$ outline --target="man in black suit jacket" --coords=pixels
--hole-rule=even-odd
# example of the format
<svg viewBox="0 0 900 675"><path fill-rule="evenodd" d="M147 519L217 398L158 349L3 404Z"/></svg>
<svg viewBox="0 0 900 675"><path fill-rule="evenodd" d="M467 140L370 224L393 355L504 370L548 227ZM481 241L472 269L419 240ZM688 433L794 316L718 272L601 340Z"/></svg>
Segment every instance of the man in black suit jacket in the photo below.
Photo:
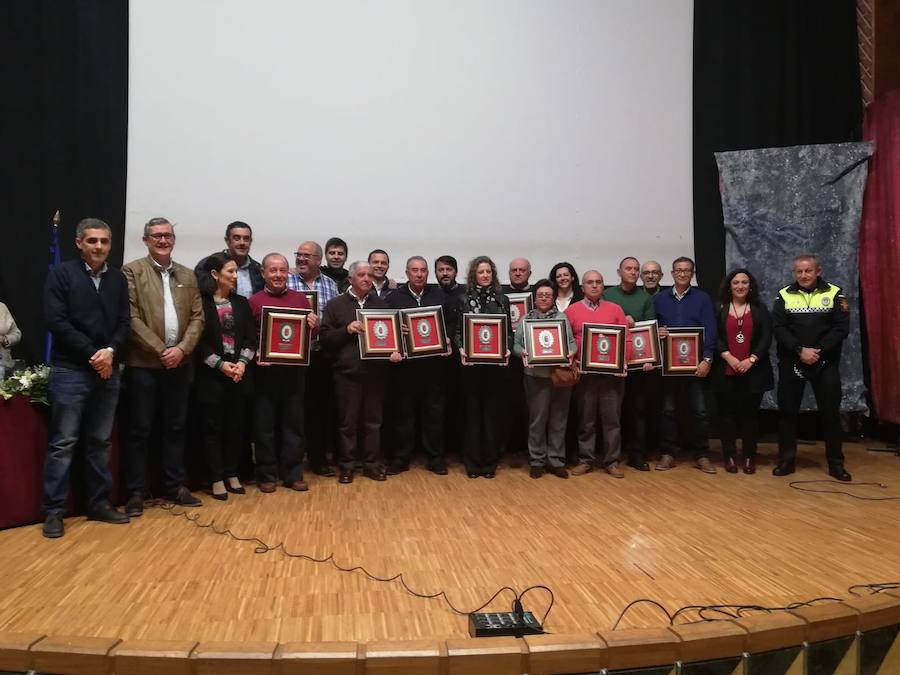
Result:
<svg viewBox="0 0 900 675"><path fill-rule="evenodd" d="M391 403L387 412L387 435L391 443L392 455L387 468L388 476L409 470L410 460L418 439L427 456L429 470L442 476L448 474L443 433L446 382L444 360L439 356L406 361L398 365L392 374L389 399ZM422 256L413 256L406 261L407 282L401 285L387 297L388 306L395 309L409 309L419 307L443 306L450 297L440 289L428 285L428 263ZM448 338L446 356L452 354ZM419 422L419 435L417 440L416 434L417 418Z"/></svg>
<svg viewBox="0 0 900 675"><path fill-rule="evenodd" d="M382 360L361 360L358 345L359 335L364 329L362 324L356 317L356 309L388 309L385 300L369 295L372 288L372 270L368 262L356 261L349 268L350 287L346 292L329 302L323 313L320 337L321 346L331 355L338 411L338 447L339 483L352 483L354 465L358 452L364 465L364 476L379 481L385 480L384 468L381 463L381 431L385 389L386 365ZM397 363L403 358L398 351L390 355L390 362ZM361 436L362 448L358 447Z"/></svg>

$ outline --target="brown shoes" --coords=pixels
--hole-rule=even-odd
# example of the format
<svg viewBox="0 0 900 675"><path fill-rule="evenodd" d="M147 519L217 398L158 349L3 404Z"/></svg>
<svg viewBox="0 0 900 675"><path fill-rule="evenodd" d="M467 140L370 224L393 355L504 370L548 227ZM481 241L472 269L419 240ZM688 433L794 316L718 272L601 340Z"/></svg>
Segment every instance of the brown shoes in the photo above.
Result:
<svg viewBox="0 0 900 675"><path fill-rule="evenodd" d="M580 476L593 471L593 467L586 463L582 462L577 465L571 469L570 473L574 476Z"/></svg>
<svg viewBox="0 0 900 675"><path fill-rule="evenodd" d="M606 473L616 478L624 478L624 473L619 468L617 463L613 462L605 467Z"/></svg>
<svg viewBox="0 0 900 675"><path fill-rule="evenodd" d="M309 488L307 482L301 479L291 483L289 487L294 491L303 492L308 491Z"/></svg>
<svg viewBox="0 0 900 675"><path fill-rule="evenodd" d="M544 467L538 466L531 466L529 472L529 474L532 479L539 479L544 475L545 471Z"/></svg>
<svg viewBox="0 0 900 675"><path fill-rule="evenodd" d="M655 469L661 471L665 471L674 468L675 464L674 457L668 454L663 454L660 459L657 463Z"/></svg>
<svg viewBox="0 0 900 675"><path fill-rule="evenodd" d="M754 458L746 458L743 469L743 474L751 475L756 473L756 464Z"/></svg>
<svg viewBox="0 0 900 675"><path fill-rule="evenodd" d="M727 457L724 463L726 472L734 474L738 472L738 468L736 463L733 457Z"/></svg>
<svg viewBox="0 0 900 675"><path fill-rule="evenodd" d="M276 491L277 486L275 482L265 481L267 482L260 482L258 485L259 490L264 493L272 493Z"/></svg>
<svg viewBox="0 0 900 675"><path fill-rule="evenodd" d="M695 461L695 466L705 473L710 474L714 474L718 472L707 457L701 457Z"/></svg>

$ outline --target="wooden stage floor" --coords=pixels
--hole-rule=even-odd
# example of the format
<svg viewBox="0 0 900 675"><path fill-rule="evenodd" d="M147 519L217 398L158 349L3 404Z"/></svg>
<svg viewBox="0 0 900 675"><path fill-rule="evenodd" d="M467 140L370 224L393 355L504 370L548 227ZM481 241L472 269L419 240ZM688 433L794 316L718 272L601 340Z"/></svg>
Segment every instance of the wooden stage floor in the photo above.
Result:
<svg viewBox="0 0 900 675"><path fill-rule="evenodd" d="M204 495L204 507L192 510L203 521L275 544L283 540L288 551L322 557L332 552L342 566L363 565L375 574L389 576L402 571L410 586L428 594L444 589L458 607L471 610L502 586L548 585L557 598L545 628L557 634L609 630L626 604L639 597L654 598L672 609L689 604L743 603L777 605L824 596L848 598L848 585L900 580L900 501L861 501L840 495L800 493L770 474L774 447L764 444L758 475L703 474L684 461L674 471L642 473L629 469L622 481L598 472L565 481L550 475L532 481L526 470L501 467L495 480L468 479L457 464L445 478L418 468L380 484L358 477L350 487L311 475L308 494L281 489L267 496L253 488L223 504ZM257 555L254 544L237 542L155 507L125 527L69 519L63 539L45 540L38 524L0 532L0 631L162 640L241 641L360 641L466 637L467 618L453 614L442 601L412 598L398 584L371 581L358 573L340 573L330 565L286 558L280 551ZM900 458L847 445L848 467L856 480L885 482L888 488L849 488L858 495L900 496ZM803 446L795 480L826 479L822 447ZM653 607L634 607L619 627L665 626L668 620ZM541 615L548 602L537 590L526 597L525 607ZM491 608L508 610L511 596L505 594Z"/></svg>

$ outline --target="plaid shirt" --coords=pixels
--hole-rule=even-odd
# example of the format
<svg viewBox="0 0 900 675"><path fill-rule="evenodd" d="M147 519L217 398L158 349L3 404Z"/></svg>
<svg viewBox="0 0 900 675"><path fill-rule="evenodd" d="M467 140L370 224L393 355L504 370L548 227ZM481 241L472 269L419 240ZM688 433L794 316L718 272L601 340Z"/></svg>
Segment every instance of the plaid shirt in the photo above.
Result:
<svg viewBox="0 0 900 675"><path fill-rule="evenodd" d="M288 277L287 284L288 288L295 291L304 291L313 290L317 292L318 298L318 312L320 316L330 301L339 295L337 285L333 280L321 274L318 275L311 285L307 284L298 273L290 273Z"/></svg>

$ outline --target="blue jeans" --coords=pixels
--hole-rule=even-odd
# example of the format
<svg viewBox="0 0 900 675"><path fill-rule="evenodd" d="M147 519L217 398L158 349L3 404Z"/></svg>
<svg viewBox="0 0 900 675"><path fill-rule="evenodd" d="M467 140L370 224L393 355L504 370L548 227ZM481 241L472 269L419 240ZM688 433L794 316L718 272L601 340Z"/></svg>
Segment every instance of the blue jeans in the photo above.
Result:
<svg viewBox="0 0 900 675"><path fill-rule="evenodd" d="M82 433L84 434L86 492L89 510L107 502L112 483L109 465L111 443L110 439L116 411L120 386L120 375L116 370L107 381L102 379L92 370L52 367L49 380L49 396L51 404L49 443L44 466L43 513L61 515L65 512L68 493L70 468L74 449Z"/></svg>

